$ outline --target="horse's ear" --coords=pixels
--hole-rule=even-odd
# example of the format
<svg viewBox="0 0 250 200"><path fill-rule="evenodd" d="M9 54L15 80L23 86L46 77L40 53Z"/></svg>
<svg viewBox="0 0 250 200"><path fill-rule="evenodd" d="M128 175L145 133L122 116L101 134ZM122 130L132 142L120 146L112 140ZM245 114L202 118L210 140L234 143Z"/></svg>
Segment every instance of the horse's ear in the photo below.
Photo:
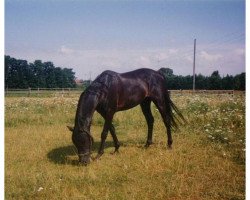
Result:
<svg viewBox="0 0 250 200"><path fill-rule="evenodd" d="M73 132L74 128L70 126L67 126L68 129L72 132Z"/></svg>

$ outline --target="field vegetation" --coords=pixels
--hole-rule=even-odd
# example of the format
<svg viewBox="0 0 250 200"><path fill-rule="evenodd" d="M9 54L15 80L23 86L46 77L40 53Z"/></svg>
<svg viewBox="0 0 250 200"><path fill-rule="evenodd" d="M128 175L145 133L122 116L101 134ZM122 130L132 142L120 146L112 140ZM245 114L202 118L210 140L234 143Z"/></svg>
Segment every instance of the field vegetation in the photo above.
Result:
<svg viewBox="0 0 250 200"><path fill-rule="evenodd" d="M155 120L153 140L154 144L148 149L143 148L146 141L147 125L139 107L124 112L120 112L115 115L114 122L118 138L122 144L119 154L113 155L109 154L115 149L110 135L107 139L105 153L102 158L86 167L78 165L78 157L71 140L71 133L67 130L66 125L73 125L77 103L79 95L68 97L5 97L5 199L101 199L149 199L167 199L171 200L178 199L206 200L217 199L227 199L236 200L245 199L245 98L244 94L230 95L211 95L173 94L172 98L186 118L188 122L173 132L173 150L167 150L166 145L167 140L165 128L157 109L152 104L152 109ZM94 156L99 146L103 120L96 112L92 124L91 131L95 140L93 151Z"/></svg>

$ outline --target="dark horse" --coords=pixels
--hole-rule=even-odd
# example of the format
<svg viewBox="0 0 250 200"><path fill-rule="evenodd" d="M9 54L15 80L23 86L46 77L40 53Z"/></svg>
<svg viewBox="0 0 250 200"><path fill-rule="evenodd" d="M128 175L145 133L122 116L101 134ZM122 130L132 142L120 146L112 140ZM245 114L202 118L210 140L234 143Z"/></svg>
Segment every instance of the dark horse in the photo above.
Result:
<svg viewBox="0 0 250 200"><path fill-rule="evenodd" d="M104 152L104 144L109 130L114 141L115 151L117 153L120 146L119 140L118 141L112 121L114 114L118 111L126 110L134 107L140 104L143 113L146 119L148 127L148 134L146 143L146 147L152 144L152 134L154 119L152 115L150 105L153 100L161 115L167 130L168 146L170 149L173 142L171 132L172 127L177 127L176 119L179 120L174 115L172 111L173 110L177 113L180 118L185 119L171 100L166 87L166 80L160 70L156 71L149 69L139 69L137 70L121 74L111 71L105 71L99 75L81 95L78 104L75 119L75 124L74 128L68 127L73 133L72 136L72 140L78 151L79 162L87 165L90 161L91 148L93 143L93 138L90 132L90 128L93 114L94 114L95 110L105 119L103 130L101 134L101 144L96 158L99 158Z"/></svg>

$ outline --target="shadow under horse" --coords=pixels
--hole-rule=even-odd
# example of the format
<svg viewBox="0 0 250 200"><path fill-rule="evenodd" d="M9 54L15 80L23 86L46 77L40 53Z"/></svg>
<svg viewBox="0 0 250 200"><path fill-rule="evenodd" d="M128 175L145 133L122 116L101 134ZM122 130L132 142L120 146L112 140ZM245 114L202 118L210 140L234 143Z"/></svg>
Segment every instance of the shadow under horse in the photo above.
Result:
<svg viewBox="0 0 250 200"><path fill-rule="evenodd" d="M91 148L93 144L93 138L90 132L91 123L94 112L97 111L105 120L104 126L101 135L101 142L96 160L104 153L104 144L107 136L109 130L114 141L115 151L117 153L120 146L112 121L114 114L119 111L130 109L140 104L141 108L146 120L148 127L148 134L146 144L146 148L152 144L152 135L154 120L151 110L150 104L153 102L159 110L166 128L168 141L167 139L168 148L171 148L172 142L171 129L174 127L178 127L176 121L184 120L184 117L171 100L167 88L165 76L161 71L162 70L156 71L144 68L125 73L118 73L111 71L105 71L99 75L81 95L78 102L75 118L75 123L74 127L68 127L71 132L72 130L72 140L78 151L79 161L81 163L87 165L90 161ZM174 115L173 110L174 110L177 115Z"/></svg>

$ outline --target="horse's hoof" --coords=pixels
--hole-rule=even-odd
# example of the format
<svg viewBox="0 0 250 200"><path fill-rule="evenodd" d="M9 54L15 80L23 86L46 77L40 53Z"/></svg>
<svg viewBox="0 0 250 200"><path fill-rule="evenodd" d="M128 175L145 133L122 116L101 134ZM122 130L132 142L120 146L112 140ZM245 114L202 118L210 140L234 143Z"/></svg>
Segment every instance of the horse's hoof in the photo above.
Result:
<svg viewBox="0 0 250 200"><path fill-rule="evenodd" d="M167 147L168 150L171 150L172 148L171 144L170 146L169 144Z"/></svg>
<svg viewBox="0 0 250 200"><path fill-rule="evenodd" d="M100 160L99 159L101 158L102 154L98 154L97 156L93 157L90 158L94 161Z"/></svg>
<svg viewBox="0 0 250 200"><path fill-rule="evenodd" d="M86 166L90 164L90 162L78 162L80 166Z"/></svg>
<svg viewBox="0 0 250 200"><path fill-rule="evenodd" d="M144 146L146 149L150 147L150 145L154 144L151 142L150 143L146 143Z"/></svg>
<svg viewBox="0 0 250 200"><path fill-rule="evenodd" d="M116 151L109 153L112 155L118 154L120 152L118 150L114 150Z"/></svg>

